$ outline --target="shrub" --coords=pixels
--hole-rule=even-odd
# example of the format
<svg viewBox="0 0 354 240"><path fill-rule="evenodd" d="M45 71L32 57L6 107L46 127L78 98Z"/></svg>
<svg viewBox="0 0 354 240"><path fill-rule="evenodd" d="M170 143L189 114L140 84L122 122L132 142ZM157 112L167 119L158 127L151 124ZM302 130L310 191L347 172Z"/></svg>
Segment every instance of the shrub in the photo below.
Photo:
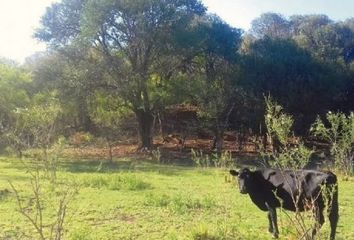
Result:
<svg viewBox="0 0 354 240"><path fill-rule="evenodd" d="M334 163L337 168L345 172L345 174L353 174L354 148L354 113L352 112L347 116L342 113L337 113L327 112L326 119L328 123L327 126L318 116L314 123L311 127L310 131L314 136L327 142L330 144L330 152L334 159Z"/></svg>
<svg viewBox="0 0 354 240"><path fill-rule="evenodd" d="M266 97L265 100L266 104L265 117L265 123L266 125L268 138L272 140L272 152L267 151L267 149L263 149L263 145L260 145L261 153L265 161L266 165L270 165L282 169L287 168L296 169L303 168L309 161L313 151L309 149L301 142L297 142L292 139L297 139L291 131L294 122L292 117L284 112L282 107L275 102L271 97Z"/></svg>
<svg viewBox="0 0 354 240"><path fill-rule="evenodd" d="M89 133L83 132L75 132L70 138L70 144L76 146L76 147L80 146L87 145L93 141L93 135Z"/></svg>
<svg viewBox="0 0 354 240"><path fill-rule="evenodd" d="M223 151L220 155L216 153L208 155L209 154L204 154L202 150L197 151L193 149L191 149L191 158L197 167L206 168L210 167L214 164L214 167L224 168L233 167L234 163L231 152L229 151Z"/></svg>

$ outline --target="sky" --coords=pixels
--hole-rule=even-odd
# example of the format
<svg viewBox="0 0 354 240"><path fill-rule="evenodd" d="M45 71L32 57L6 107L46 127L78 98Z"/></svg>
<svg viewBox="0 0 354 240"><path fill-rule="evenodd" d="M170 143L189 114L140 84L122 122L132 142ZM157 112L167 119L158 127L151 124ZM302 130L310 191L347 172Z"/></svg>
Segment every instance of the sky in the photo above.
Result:
<svg viewBox="0 0 354 240"><path fill-rule="evenodd" d="M215 13L232 26L248 30L250 26L251 21L265 12L274 12L282 14L287 17L296 14L309 14L322 13L327 15L332 19L337 21L346 19L350 17L354 17L354 0L201 0L208 8L209 12ZM40 18L45 12L46 7L60 0L0 0L0 56L14 60L22 64L26 57L31 55L38 51L45 50L45 45L32 38L35 29L40 26Z"/></svg>

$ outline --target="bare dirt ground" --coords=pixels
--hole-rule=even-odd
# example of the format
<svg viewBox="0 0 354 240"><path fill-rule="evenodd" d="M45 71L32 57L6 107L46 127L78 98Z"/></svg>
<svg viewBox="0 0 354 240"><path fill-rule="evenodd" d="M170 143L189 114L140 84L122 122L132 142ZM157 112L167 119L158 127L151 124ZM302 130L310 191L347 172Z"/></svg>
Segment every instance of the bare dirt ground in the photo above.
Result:
<svg viewBox="0 0 354 240"><path fill-rule="evenodd" d="M164 141L164 139L157 137L154 142L154 147L156 151L158 149L161 154L161 162L170 163L179 163L186 164L191 163L191 149L201 151L205 154L213 154L212 146L213 138L206 138L190 137L185 140L184 144L181 144L179 137L170 137L169 141ZM84 159L109 159L109 147L98 147L93 145L89 146L69 147L64 150L63 155L71 158ZM224 144L224 151L228 151L231 152L232 156L242 159L255 159L258 155L255 144L250 141L246 141L240 146L235 139L231 139L226 134ZM113 158L133 157L138 159L143 158L151 158L152 156L151 152L139 152L137 143L133 141L129 141L129 143L115 145L112 149L112 154Z"/></svg>

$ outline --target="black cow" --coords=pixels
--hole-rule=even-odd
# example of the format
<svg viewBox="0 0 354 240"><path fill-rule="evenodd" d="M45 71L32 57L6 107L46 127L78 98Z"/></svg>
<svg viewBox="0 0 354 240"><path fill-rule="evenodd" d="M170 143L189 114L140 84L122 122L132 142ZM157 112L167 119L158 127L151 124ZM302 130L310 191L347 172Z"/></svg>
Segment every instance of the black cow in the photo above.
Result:
<svg viewBox="0 0 354 240"><path fill-rule="evenodd" d="M312 232L312 237L316 235L316 230L320 228L324 222L323 211L327 203L328 214L331 228L330 239L335 240L336 229L339 216L338 213L338 188L336 175L331 172L325 172L310 170L285 170L283 171L271 169L267 169L251 171L247 168L243 168L238 172L234 170L230 170L230 174L234 176L238 176L239 189L242 194L249 194L251 201L264 211L268 211L269 227L269 232L273 234L273 237L278 238L278 233L276 208L280 207L292 211L303 211L313 209L316 222Z"/></svg>

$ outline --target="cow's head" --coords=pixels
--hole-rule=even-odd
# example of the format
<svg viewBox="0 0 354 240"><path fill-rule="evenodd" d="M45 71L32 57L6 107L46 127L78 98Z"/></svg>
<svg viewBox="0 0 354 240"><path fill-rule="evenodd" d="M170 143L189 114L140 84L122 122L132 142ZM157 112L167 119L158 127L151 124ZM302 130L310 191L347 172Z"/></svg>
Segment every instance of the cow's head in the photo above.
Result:
<svg viewBox="0 0 354 240"><path fill-rule="evenodd" d="M230 170L230 174L234 176L238 176L238 183L240 191L240 193L245 194L246 194L249 192L249 188L251 184L251 173L252 173L248 168L244 168L239 171L241 172L238 172L234 170Z"/></svg>

